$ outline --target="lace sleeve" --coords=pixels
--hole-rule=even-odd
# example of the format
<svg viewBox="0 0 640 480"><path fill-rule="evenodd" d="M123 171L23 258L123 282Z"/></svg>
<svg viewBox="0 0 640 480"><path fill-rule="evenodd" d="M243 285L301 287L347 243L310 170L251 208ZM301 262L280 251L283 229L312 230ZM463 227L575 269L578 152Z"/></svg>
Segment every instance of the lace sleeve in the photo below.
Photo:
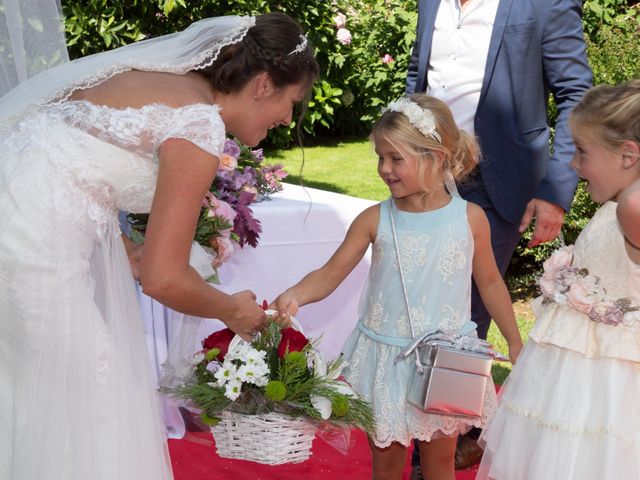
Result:
<svg viewBox="0 0 640 480"><path fill-rule="evenodd" d="M165 129L160 133L159 145L170 138L180 138L188 140L207 152L219 157L222 155L225 141L225 127L219 114L219 107L215 105L198 104L194 104L178 109L174 110L173 115L169 118Z"/></svg>

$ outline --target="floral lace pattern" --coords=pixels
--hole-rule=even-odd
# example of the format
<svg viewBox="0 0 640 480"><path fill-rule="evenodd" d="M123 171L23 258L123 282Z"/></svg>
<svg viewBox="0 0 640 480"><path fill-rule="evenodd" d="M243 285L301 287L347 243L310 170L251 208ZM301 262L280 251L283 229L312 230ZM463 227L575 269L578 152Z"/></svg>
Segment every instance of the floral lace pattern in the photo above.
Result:
<svg viewBox="0 0 640 480"><path fill-rule="evenodd" d="M459 270L465 267L467 260L465 253L465 247L467 247L469 243L467 239L459 239L449 238L445 243L440 255L437 265L438 270L442 276L443 280L451 284L452 282L451 276L455 270Z"/></svg>
<svg viewBox="0 0 640 480"><path fill-rule="evenodd" d="M155 192L158 164L158 148L168 138L185 138L213 155L223 150L225 138L224 127L218 113L218 107L209 105L190 105L177 110L161 105L152 105L138 109L118 110L81 101L61 104L44 110L22 120L15 133L4 144L5 148L18 152L27 144L29 149L39 149L51 153L42 157L44 174L48 181L47 189L52 195L56 211L68 217L76 228L92 228L100 238L109 233L115 236L119 235L117 216L118 209L134 212L148 212ZM93 226L86 225L88 219Z"/></svg>
<svg viewBox="0 0 640 480"><path fill-rule="evenodd" d="M419 234L417 235L405 236L399 240L400 246L400 260L404 273L408 274L415 268L424 267L427 261L429 250L430 234Z"/></svg>
<svg viewBox="0 0 640 480"><path fill-rule="evenodd" d="M114 145L124 148L133 153L151 158L156 158L160 144L170 138L184 138L211 154L217 156L221 156L224 148L225 138L225 129L219 114L218 105L194 104L175 109L161 104L151 104L138 109L133 108L117 109L96 105L86 101L65 102L49 110L51 115L59 116L63 121Z"/></svg>

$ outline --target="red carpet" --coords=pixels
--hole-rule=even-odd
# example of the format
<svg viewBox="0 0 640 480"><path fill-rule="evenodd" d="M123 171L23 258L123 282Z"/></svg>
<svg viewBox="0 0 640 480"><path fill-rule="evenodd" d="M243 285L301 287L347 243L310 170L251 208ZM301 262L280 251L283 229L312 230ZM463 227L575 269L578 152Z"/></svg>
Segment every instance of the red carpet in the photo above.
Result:
<svg viewBox="0 0 640 480"><path fill-rule="evenodd" d="M211 436L207 434L202 443L186 440L170 440L169 445L175 480L327 480L339 479L360 480L367 480L371 478L371 465L369 449L365 433L353 429L351 436L351 441L348 453L344 455L317 437L313 443L311 459L301 463L272 466L240 460L232 460L218 457L210 443ZM457 471L456 480L474 480L477 466L464 471ZM408 456L403 480L409 480L410 464Z"/></svg>

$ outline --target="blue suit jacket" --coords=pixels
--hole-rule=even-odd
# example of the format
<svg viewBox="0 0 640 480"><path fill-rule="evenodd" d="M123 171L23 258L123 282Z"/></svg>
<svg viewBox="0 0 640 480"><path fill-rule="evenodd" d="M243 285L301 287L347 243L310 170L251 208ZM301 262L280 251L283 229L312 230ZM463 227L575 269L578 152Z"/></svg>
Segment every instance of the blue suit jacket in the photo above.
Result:
<svg viewBox="0 0 640 480"><path fill-rule="evenodd" d="M533 198L548 200L569 210L577 180L576 176L569 166L574 149L568 123L568 113L592 84L592 74L587 62L582 26L580 0L500 0L492 33L482 88L474 122L483 155L480 165L483 180L492 203L502 217L511 222L519 221L528 202ZM431 49L433 28L440 0L419 0L417 35L411 57L407 80L407 94L425 92L427 87L427 70ZM551 157L549 148L549 128L547 120L547 103L550 91L554 96L559 112Z"/></svg>

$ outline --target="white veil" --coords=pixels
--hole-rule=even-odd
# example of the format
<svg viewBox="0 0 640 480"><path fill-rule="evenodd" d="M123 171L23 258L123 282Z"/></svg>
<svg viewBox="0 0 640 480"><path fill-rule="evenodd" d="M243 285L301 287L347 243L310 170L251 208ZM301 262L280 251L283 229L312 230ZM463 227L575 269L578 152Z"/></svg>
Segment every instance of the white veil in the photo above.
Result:
<svg viewBox="0 0 640 480"><path fill-rule="evenodd" d="M35 75L54 66L68 62L68 56L64 33L64 26L61 15L61 6L59 0L3 0L0 4L0 95L4 94L22 82Z"/></svg>
<svg viewBox="0 0 640 480"><path fill-rule="evenodd" d="M224 46L241 41L249 28L255 24L255 17L226 16L201 20L192 24L184 31L167 35L124 46L117 49L85 57L69 62L56 65L22 82L0 98L0 124L5 126L18 115L28 111L31 107L60 102L68 98L75 90L88 88L96 85L119 73L133 69L149 71L158 71L183 74L194 69L207 67L213 63Z"/></svg>

